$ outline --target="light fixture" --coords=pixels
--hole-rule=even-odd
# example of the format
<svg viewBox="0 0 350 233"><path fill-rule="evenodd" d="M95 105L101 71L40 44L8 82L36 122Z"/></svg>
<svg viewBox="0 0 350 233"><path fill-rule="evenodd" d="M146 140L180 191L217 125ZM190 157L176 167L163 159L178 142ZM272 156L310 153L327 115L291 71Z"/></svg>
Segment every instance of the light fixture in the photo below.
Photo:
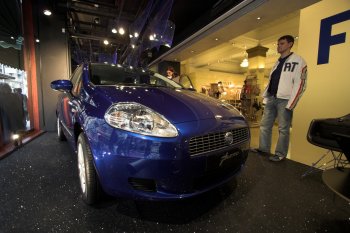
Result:
<svg viewBox="0 0 350 233"><path fill-rule="evenodd" d="M248 67L249 63L247 58L244 58L240 65L242 67Z"/></svg>
<svg viewBox="0 0 350 233"><path fill-rule="evenodd" d="M118 31L114 28L112 28L111 32L112 30L112 33L116 34L117 32Z"/></svg>
<svg viewBox="0 0 350 233"><path fill-rule="evenodd" d="M261 20L261 17L260 16L255 19L260 20Z"/></svg>
<svg viewBox="0 0 350 233"><path fill-rule="evenodd" d="M220 38L215 38L215 41L218 41L219 39Z"/></svg>
<svg viewBox="0 0 350 233"><path fill-rule="evenodd" d="M46 9L43 11L44 15L49 16L53 13L49 10L47 9Z"/></svg>
<svg viewBox="0 0 350 233"><path fill-rule="evenodd" d="M134 34L135 39L136 38L140 35L136 32Z"/></svg>
<svg viewBox="0 0 350 233"><path fill-rule="evenodd" d="M97 16L95 19L94 17L94 22L95 24L99 24L100 22L100 20Z"/></svg>
<svg viewBox="0 0 350 233"><path fill-rule="evenodd" d="M109 41L105 39L103 42L106 46L107 45L109 44Z"/></svg>
<svg viewBox="0 0 350 233"><path fill-rule="evenodd" d="M22 138L20 134L13 134L12 137L13 142L15 147L18 147L22 145Z"/></svg>
<svg viewBox="0 0 350 233"><path fill-rule="evenodd" d="M134 50L135 46L134 43L133 45L132 43L131 46Z"/></svg>
<svg viewBox="0 0 350 233"><path fill-rule="evenodd" d="M152 42L154 39L153 35L150 35L149 38Z"/></svg>
<svg viewBox="0 0 350 233"><path fill-rule="evenodd" d="M123 27L120 27L118 31L121 35L124 35L125 31Z"/></svg>
<svg viewBox="0 0 350 233"><path fill-rule="evenodd" d="M11 35L11 39L14 39L13 35L12 37Z"/></svg>
<svg viewBox="0 0 350 233"><path fill-rule="evenodd" d="M35 41L38 43L41 41L37 38Z"/></svg>

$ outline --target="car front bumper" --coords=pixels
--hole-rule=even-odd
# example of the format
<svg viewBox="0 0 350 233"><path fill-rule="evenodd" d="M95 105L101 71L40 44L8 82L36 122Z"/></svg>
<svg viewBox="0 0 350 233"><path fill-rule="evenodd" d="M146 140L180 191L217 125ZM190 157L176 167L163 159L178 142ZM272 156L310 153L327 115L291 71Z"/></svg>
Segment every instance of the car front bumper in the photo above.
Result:
<svg viewBox="0 0 350 233"><path fill-rule="evenodd" d="M211 127L198 127L198 123L185 123L176 125L180 133L178 137L174 138L158 138L136 134L116 129L106 126L94 128L95 132L88 134L89 142L94 158L95 165L101 185L106 193L115 196L129 197L135 199L161 200L186 198L200 194L221 185L229 180L240 171L247 158L250 140L250 136L244 141L222 148L206 151L193 155L189 155L189 143L190 139L199 134L206 134L213 131L227 131L237 128L237 124L213 125L209 119L203 124ZM242 122L238 127L248 127Z"/></svg>

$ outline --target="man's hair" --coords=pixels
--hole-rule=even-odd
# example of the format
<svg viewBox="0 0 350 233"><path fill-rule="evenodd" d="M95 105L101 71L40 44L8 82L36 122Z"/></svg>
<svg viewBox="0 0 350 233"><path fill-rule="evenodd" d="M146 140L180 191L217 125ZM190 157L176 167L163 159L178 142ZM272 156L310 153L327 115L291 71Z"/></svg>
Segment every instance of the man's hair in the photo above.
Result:
<svg viewBox="0 0 350 233"><path fill-rule="evenodd" d="M278 41L283 40L287 40L288 43L292 43L291 42L293 43L292 47L294 44L294 37L290 35L285 35L281 37L278 39Z"/></svg>

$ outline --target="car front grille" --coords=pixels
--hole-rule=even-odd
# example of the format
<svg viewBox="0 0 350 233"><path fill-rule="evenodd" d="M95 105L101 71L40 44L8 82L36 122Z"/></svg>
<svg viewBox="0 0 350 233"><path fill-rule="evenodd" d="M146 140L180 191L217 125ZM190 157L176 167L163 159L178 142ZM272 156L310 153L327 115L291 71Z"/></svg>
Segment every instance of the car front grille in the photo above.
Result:
<svg viewBox="0 0 350 233"><path fill-rule="evenodd" d="M237 128L239 129L234 129L230 131L213 133L208 134L191 138L189 144L189 154L192 156L198 154L220 149L246 141L249 139L249 129L247 128ZM233 141L229 146L225 141L225 134L229 132L231 132L233 136Z"/></svg>

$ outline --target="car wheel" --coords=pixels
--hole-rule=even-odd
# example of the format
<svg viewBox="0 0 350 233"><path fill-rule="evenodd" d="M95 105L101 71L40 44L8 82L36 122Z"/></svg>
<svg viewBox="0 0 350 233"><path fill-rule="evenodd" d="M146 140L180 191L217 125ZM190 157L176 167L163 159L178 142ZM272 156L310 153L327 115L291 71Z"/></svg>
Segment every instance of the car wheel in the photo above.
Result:
<svg viewBox="0 0 350 233"><path fill-rule="evenodd" d="M78 138L77 148L78 166L80 185L82 194L82 198L84 202L90 205L97 203L99 199L101 194L101 190L100 185L95 169L93 162L93 158L89 147L86 141L85 137L83 133L81 133Z"/></svg>
<svg viewBox="0 0 350 233"><path fill-rule="evenodd" d="M59 141L65 141L66 139L66 138L63 132L62 127L62 126L58 117L57 118L57 123L56 121L57 125L56 123L57 131L57 136Z"/></svg>

